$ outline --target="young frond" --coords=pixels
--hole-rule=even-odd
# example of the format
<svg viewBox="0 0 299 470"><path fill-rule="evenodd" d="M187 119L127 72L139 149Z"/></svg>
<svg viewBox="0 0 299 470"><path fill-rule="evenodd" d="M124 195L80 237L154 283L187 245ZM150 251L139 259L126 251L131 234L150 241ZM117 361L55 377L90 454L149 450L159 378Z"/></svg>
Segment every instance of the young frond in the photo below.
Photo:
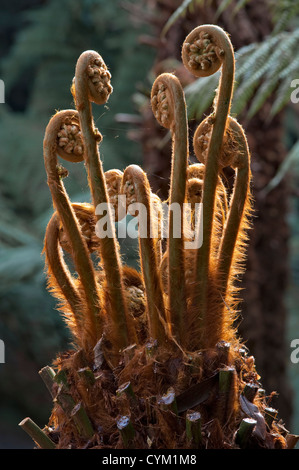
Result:
<svg viewBox="0 0 299 470"><path fill-rule="evenodd" d="M236 115L240 114L252 100L248 113L249 118L253 117L259 110L270 96L275 93L276 97L270 113L270 118L282 109L290 99L291 88L290 87L290 77L294 77L299 69L299 60L296 54L299 44L299 31L295 30L287 33L281 33L275 36L270 36L261 44L256 43L246 46L235 53L235 57L239 66L236 72L235 85L235 93L232 106L232 113ZM204 77L198 79L186 87L185 91L188 108L188 115L189 119L200 119L202 115L209 107L212 103L218 78L218 73L208 79Z"/></svg>

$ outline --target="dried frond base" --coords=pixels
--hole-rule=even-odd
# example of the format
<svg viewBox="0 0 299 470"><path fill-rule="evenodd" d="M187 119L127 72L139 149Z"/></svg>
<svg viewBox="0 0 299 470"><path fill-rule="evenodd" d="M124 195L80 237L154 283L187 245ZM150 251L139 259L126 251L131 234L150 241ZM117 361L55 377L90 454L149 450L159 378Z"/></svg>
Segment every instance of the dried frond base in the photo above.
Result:
<svg viewBox="0 0 299 470"><path fill-rule="evenodd" d="M104 360L99 367L99 346L96 353L96 360L86 359L82 353L70 352L57 359L55 363L57 377L62 375L67 381L53 386L54 408L45 432L55 444L57 449L113 448L154 449L212 448L216 449L259 448L288 448L288 433L275 416L269 419L269 399L265 398L253 358L242 344L233 348L228 343L220 342L215 348L186 354L178 351L174 353L157 347L155 343L148 343L143 346L133 346L125 350L117 368L112 370ZM76 409L81 405L85 411L93 431L89 436L74 418L74 410L65 408L60 398L61 393L67 393ZM242 420L254 420L254 425L249 435L240 435ZM200 419L192 431L186 424L190 415L196 412Z"/></svg>

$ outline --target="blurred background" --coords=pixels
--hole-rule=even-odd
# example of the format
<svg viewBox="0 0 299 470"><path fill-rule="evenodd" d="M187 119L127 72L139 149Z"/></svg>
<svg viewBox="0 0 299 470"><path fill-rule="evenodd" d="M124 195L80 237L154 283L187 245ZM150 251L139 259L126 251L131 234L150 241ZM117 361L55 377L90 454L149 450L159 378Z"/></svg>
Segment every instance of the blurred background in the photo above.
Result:
<svg viewBox="0 0 299 470"><path fill-rule="evenodd" d="M171 156L169 134L158 126L152 115L149 99L152 82L159 73L167 71L177 74L185 90L191 134L198 124L209 111L219 76L196 80L180 64L180 50L186 36L197 24L212 23L220 25L230 34L236 56L236 84L232 112L245 128L251 150L255 215L251 232L246 275L243 280L243 300L239 331L255 358L262 384L268 395L275 391L272 404L279 409L279 415L293 433L299 434L299 364L292 363L290 342L299 337L299 134L299 104L291 103L292 81L299 78L299 7L297 0L116 0L109 2L101 0L2 0L0 10L0 77L5 83L5 103L0 103L0 337L5 343L5 363L0 365L0 448L31 448L32 444L17 424L28 415L42 427L47 423L52 407L51 399L38 374L41 367L51 363L58 353L68 348L70 339L62 320L55 310L55 302L47 292L42 251L45 228L52 213L52 205L43 164L42 145L45 127L56 110L74 107L70 87L78 57L85 49L95 49L102 55L112 74L113 93L106 107L93 107L96 125L104 136L101 152L105 170L116 168L123 169L130 163L140 164L148 173L153 188L163 199L167 197ZM84 164L70 164L70 177L64 182L73 202L90 202ZM128 241L122 245L123 256L129 264L136 263L135 245ZM194 160L191 149L190 160Z"/></svg>

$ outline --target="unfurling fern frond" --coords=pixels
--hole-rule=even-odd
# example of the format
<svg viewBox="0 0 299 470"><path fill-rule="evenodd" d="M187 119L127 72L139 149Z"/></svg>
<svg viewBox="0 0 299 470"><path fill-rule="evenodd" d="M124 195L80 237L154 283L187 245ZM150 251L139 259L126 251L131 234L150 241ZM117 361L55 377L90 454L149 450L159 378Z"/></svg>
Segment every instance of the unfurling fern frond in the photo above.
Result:
<svg viewBox="0 0 299 470"><path fill-rule="evenodd" d="M253 358L249 356L236 333L234 321L238 313L238 280L244 269L251 206L250 183L250 155L244 130L230 114L235 70L233 47L227 34L215 24L196 27L187 37L182 48L182 61L187 70L197 77L209 77L222 70L212 113L198 126L193 139L194 152L200 163L188 166L189 131L184 93L180 82L173 74L163 73L155 79L151 93L152 110L160 125L170 130L172 141L172 166L168 206L167 244L161 243L162 223L162 202L152 192L146 175L139 166L131 165L123 171L103 172L98 145L102 138L94 123L91 102L104 105L112 91L111 76L101 56L94 51L87 51L78 58L72 90L77 110L61 111L52 117L46 129L44 153L49 185L56 211L46 229L45 250L51 292L60 302L60 307L75 340L75 349L59 355L52 368L46 367L39 371L55 402L48 428L42 430L28 418L19 423L40 448L137 448L150 449L173 448L292 448L296 437L289 446L287 432L274 415L270 422L266 420L269 402L259 391L260 385ZM112 223L117 194L125 197L123 217L138 210L138 222L140 273L123 264ZM92 205L71 204L61 179L67 173L57 162L57 155L69 161L84 160L92 198ZM222 169L229 166L236 173L231 196L222 179ZM66 266L61 248L71 254L78 277L74 277ZM185 202L190 202L194 231L188 227ZM99 251L98 267L91 262L90 252ZM197 218L196 202L202 202L202 217ZM91 235L94 226L99 240Z"/></svg>
<svg viewBox="0 0 299 470"><path fill-rule="evenodd" d="M270 117L273 117L286 104L289 99L291 91L290 86L290 77L294 78L299 71L299 61L297 57L297 51L299 47L299 30L286 33L282 33L276 36L271 36L265 40L263 44L255 43L240 49L235 55L237 64L241 66L236 70L235 84L234 89L235 93L232 105L232 113L236 115L240 114L249 104L252 99L248 116L251 118L259 111L269 96L274 94L275 98L273 105L270 111ZM188 105L188 113L189 119L199 119L212 103L215 90L216 79L208 81L205 77L196 80L185 88L186 97ZM291 61L290 66L286 65Z"/></svg>

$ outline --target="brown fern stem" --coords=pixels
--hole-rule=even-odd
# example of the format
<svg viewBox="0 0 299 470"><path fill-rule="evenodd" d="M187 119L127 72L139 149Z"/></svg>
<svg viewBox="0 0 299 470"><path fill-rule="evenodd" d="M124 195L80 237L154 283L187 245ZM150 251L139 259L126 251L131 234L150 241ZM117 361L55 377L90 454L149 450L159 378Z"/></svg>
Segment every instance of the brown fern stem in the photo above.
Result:
<svg viewBox="0 0 299 470"><path fill-rule="evenodd" d="M203 195L203 212L202 216L203 232L203 242L197 253L196 270L193 299L193 304L198 307L198 317L200 322L204 327L208 315L207 306L209 279L209 269L212 235L212 229L215 206L215 197L218 179L218 158L221 148L227 120L230 109L233 87L235 64L232 45L226 33L220 28L214 25L205 25L195 28L187 37L182 48L182 59L187 69L197 76L208 76L214 73L222 66L222 71L216 103L216 109L210 119L213 125L212 134L209 143L204 182Z"/></svg>
<svg viewBox="0 0 299 470"><path fill-rule="evenodd" d="M104 62L100 55L94 51L85 51L79 58L77 62L73 92L79 116L84 142L86 167L94 206L97 214L97 208L100 204L104 204L107 211L107 233L114 233L114 225L110 210L105 178L98 149L98 144L102 137L100 133L95 129L92 113L91 102L98 104L103 104L107 101L112 90L110 83L110 75ZM118 343L115 347L119 350L136 341L136 335L128 314L121 274L122 270L118 246L115 236L103 236L100 240L100 252L107 283L107 291L110 308L111 320L117 333ZM104 215L98 215L98 221Z"/></svg>
<svg viewBox="0 0 299 470"><path fill-rule="evenodd" d="M153 236L157 261L157 266L160 266L162 260L163 250L162 244L163 238L163 213L162 202L160 198L157 194L151 193L151 210L153 215L152 219L153 223Z"/></svg>
<svg viewBox="0 0 299 470"><path fill-rule="evenodd" d="M219 158L223 166L230 166L236 170L234 187L229 206L229 211L222 231L222 235L218 240L219 247L213 260L213 273L212 273L208 308L209 312L204 331L204 343L206 347L213 347L221 340L231 340L234 334L233 329L233 323L235 319L238 287L236 283L237 278L243 273L243 266L247 236L246 232L249 227L248 217L251 209L250 190L249 186L250 180L250 157L246 139L243 129L233 118L229 117L222 150ZM215 236L212 243L215 244Z"/></svg>
<svg viewBox="0 0 299 470"><path fill-rule="evenodd" d="M78 127L78 113L74 110L66 110L58 113L51 118L46 128L43 146L44 150L44 158L48 184L51 192L54 205L57 211L72 250L75 267L80 277L86 300L87 312L86 325L89 325L88 329L93 331L93 339L91 345L96 343L97 339L101 336L103 329L103 320L100 313L100 300L98 294L94 270L85 241L82 237L79 225L75 214L65 189L60 175L61 171L59 168L57 160L57 154L60 154L59 137L61 130L65 124ZM73 161L71 152L68 156L68 160ZM60 155L64 158L64 154ZM84 158L82 154L81 160Z"/></svg>
<svg viewBox="0 0 299 470"><path fill-rule="evenodd" d="M63 258L62 252L59 245L59 221L58 214L54 213L49 222L46 229L44 248L50 281L50 287L56 291L58 287L64 298L68 303L72 312L75 322L75 331L72 331L76 339L80 341L80 335L82 339L82 332L84 321L84 313L82 307L82 299L77 290L75 283Z"/></svg>
<svg viewBox="0 0 299 470"><path fill-rule="evenodd" d="M153 219L155 216L152 206L152 198L150 186L146 175L140 167L136 165L131 165L125 169L123 177L122 192L126 197L128 206L132 202L137 203L135 207L139 212L139 239L141 266L146 292L146 300L148 319L149 331L151 338L156 339L160 345L164 345L166 337L164 327L160 320L166 322L166 315L162 290L160 278L158 274L158 258L159 254L156 250L156 245L153 233L155 222ZM145 209L145 213L140 212L141 206Z"/></svg>
<svg viewBox="0 0 299 470"><path fill-rule="evenodd" d="M183 91L180 82L174 75L165 73L157 77L152 88L151 98L152 108L155 116L161 125L171 130L173 146L172 153L172 166L169 203L170 211L169 209L168 245L167 249L168 255L168 294L170 315L173 332L179 342L182 341L184 326L184 316L187 308L186 299L185 269L184 250L184 236L183 207L186 196L186 176L188 160L188 131L186 105ZM177 207L180 212L179 221L175 218L174 213ZM178 232L175 237L174 231Z"/></svg>
<svg viewBox="0 0 299 470"><path fill-rule="evenodd" d="M233 133L234 139L237 143L239 148L237 153L231 166L236 169L236 177L227 220L224 228L224 232L221 241L218 258L217 268L218 276L221 281L220 287L222 296L224 299L229 279L230 270L232 265L234 252L238 236L242 228L242 222L244 218L244 209L249 198L250 170L250 154L245 134L240 124L235 119L229 118L229 128Z"/></svg>

